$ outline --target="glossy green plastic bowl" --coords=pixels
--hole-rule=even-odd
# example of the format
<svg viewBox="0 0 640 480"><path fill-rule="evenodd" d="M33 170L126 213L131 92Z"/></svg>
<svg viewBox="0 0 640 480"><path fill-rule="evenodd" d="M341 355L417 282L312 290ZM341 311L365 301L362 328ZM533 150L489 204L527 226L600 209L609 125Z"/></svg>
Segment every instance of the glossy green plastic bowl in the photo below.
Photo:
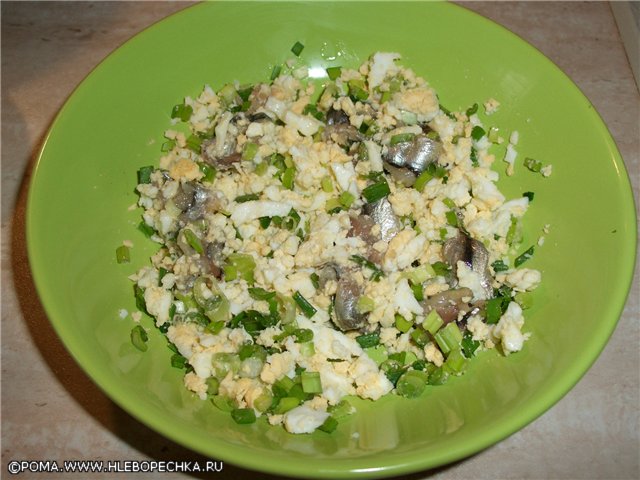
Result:
<svg viewBox="0 0 640 480"><path fill-rule="evenodd" d="M202 3L152 26L114 52L77 88L56 119L44 144L31 185L28 210L28 249L38 292L54 327L74 358L109 396L131 414L164 435L207 456L257 470L300 477L377 477L431 468L468 456L506 437L536 418L566 394L596 359L616 325L630 285L635 255L635 212L627 174L614 142L595 110L570 80L539 52L503 28L454 5L435 3L233 3ZM493 97L502 102L499 111L484 122L499 127L506 138L512 129L520 132L516 173L499 184L509 197L535 191L524 234L523 249L536 242L545 224L551 225L546 241L526 266L542 270L543 282L527 315L526 330L532 334L523 351L505 358L489 351L480 355L464 376L430 389L417 401L388 396L377 402L357 402L358 412L331 434L292 435L261 420L253 425L238 425L208 402L200 401L183 388L181 371L169 366L170 353L158 331L152 330L147 353L138 352L128 340L133 321L119 318L118 309L136 310L128 276L146 263L156 247L136 230L141 211L128 209L135 201L136 170L141 166L157 163L171 107L187 95L197 95L206 82L216 88L229 81L253 82L267 80L273 66L291 57L290 48L297 40L306 45L301 57L312 66L356 66L375 51L401 52L403 62L428 80L440 95L441 103L453 111ZM547 179L522 167L524 155L553 164L553 175ZM114 251L126 238L134 242L132 264L116 265ZM505 164L499 159L495 167L503 173Z"/></svg>

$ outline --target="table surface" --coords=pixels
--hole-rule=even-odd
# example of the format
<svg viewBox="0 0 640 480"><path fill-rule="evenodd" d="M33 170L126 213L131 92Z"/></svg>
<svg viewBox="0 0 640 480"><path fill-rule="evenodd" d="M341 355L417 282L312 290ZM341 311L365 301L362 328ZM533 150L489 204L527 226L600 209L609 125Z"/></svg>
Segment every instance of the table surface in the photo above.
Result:
<svg viewBox="0 0 640 480"><path fill-rule="evenodd" d="M183 2L2 2L2 171L1 210L2 232L2 473L7 471L7 461L28 459L175 460L204 460L201 456L170 441L141 424L107 398L78 367L55 335L37 298L27 260L25 240L25 204L35 155L53 118L73 89L106 55L147 26L189 5ZM416 473L406 478L464 479L471 478L640 479L640 386L639 282L637 269L629 300L610 342L588 373L558 404L534 422L498 444L464 460L436 470ZM470 2L463 5L501 24L534 45L566 72L595 106L609 128L624 159L638 200L640 171L640 98L609 4L605 2ZM256 474L227 464L218 478L256 478ZM187 474L162 474L163 479L186 479ZM113 474L84 475L84 479L113 478ZM19 478L44 478L42 474L23 473ZM56 479L74 478L74 474L58 475Z"/></svg>

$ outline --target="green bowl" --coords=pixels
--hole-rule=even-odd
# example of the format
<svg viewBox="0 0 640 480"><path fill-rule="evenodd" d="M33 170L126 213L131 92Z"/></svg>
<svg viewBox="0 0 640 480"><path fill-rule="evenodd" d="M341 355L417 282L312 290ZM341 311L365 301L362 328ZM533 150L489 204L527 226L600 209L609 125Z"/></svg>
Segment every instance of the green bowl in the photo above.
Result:
<svg viewBox="0 0 640 480"><path fill-rule="evenodd" d="M38 292L55 329L75 359L114 401L156 431L204 455L253 469L298 477L379 477L430 468L468 456L508 436L536 418L566 394L596 359L615 327L630 287L636 247L635 211L627 174L612 138L592 105L563 73L534 48L498 25L456 6L439 3L245 3L206 3L189 8L147 29L113 53L77 88L54 122L42 150L31 185L28 208L28 250ZM146 263L156 247L136 229L142 211L127 208L135 202L136 169L157 162L171 107L187 95L197 95L206 82L217 88L231 80L247 82L267 80L273 66L291 57L290 48L299 39L305 46L301 57L312 66L356 66L376 50L401 52L405 64L427 79L440 95L441 103L453 111L493 97L502 102L499 111L484 121L507 134L514 129L520 131L518 174L501 179L500 188L509 196L535 191L524 232L525 247L535 243L545 224L551 225L546 241L526 266L542 270L543 282L528 313L525 329L533 334L522 351L505 358L489 351L480 355L465 374L413 401L389 395L377 402L358 402L358 412L331 434L292 435L261 422L241 426L210 404L195 398L183 388L182 372L170 366L170 352L156 329L151 334L147 353L138 352L128 340L133 321L119 318L119 309L136 310L128 276ZM549 179L527 171L521 164L526 155L554 165ZM131 264L116 264L114 251L126 238L134 243ZM497 160L497 169L504 172L504 163Z"/></svg>

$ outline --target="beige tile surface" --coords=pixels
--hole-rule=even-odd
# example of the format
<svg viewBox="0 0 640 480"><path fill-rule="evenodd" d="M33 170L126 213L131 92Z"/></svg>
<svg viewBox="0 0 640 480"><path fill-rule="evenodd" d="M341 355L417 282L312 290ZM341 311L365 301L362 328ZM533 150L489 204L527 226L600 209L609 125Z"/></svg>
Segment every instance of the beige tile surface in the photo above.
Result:
<svg viewBox="0 0 640 480"><path fill-rule="evenodd" d="M203 458L171 442L142 425L110 401L77 366L56 337L37 298L28 267L24 237L24 217L28 182L33 159L52 119L77 84L108 53L148 25L189 5L181 2L16 3L2 2L2 186L1 194L2 248L2 463L0 477L8 476L6 466L9 459L106 459L117 460L154 459L171 460ZM542 417L504 441L468 459L435 471L417 473L407 478L468 479L474 478L640 479L639 436L640 384L639 282L637 273L629 300L609 344L589 372L568 395ZM617 143L631 176L636 200L639 194L640 100L608 3L546 2L472 2L463 5L507 27L537 47L570 76L599 111ZM226 464L218 478L268 478ZM125 478L118 474L59 475L54 478ZM187 479L184 474L161 474L162 479ZM43 474L21 474L15 478L50 478Z"/></svg>

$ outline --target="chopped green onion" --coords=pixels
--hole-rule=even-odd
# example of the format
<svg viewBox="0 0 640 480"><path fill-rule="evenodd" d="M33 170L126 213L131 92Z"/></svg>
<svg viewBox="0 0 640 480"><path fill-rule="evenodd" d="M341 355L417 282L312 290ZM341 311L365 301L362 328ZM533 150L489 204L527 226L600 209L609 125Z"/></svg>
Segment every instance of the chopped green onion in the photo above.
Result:
<svg viewBox="0 0 640 480"><path fill-rule="evenodd" d="M304 315L308 318L312 318L317 311L300 293L299 291L296 291L293 296L293 299L296 303Z"/></svg>
<svg viewBox="0 0 640 480"><path fill-rule="evenodd" d="M295 168L291 167L287 167L289 168L286 168L282 176L282 184L286 189L293 190L294 184L295 172Z"/></svg>
<svg viewBox="0 0 640 480"><path fill-rule="evenodd" d="M380 369L384 372L388 379L394 386L397 384L398 380L404 372L405 370L402 364L396 360L388 359L380 365Z"/></svg>
<svg viewBox="0 0 640 480"><path fill-rule="evenodd" d="M326 212L330 214L334 214L339 212L343 210L344 206L339 202L341 201L337 198L330 198L332 199L328 199L325 205Z"/></svg>
<svg viewBox="0 0 640 480"><path fill-rule="evenodd" d="M141 184L146 184L151 183L151 179L150 177L151 175L154 171L155 170L153 166L146 166L140 168L137 173L138 183Z"/></svg>
<svg viewBox="0 0 640 480"><path fill-rule="evenodd" d="M239 101L241 101L233 84L225 84L220 90L218 94L222 103L225 107L229 107L233 105Z"/></svg>
<svg viewBox="0 0 640 480"><path fill-rule="evenodd" d="M426 264L410 270L406 271L402 273L402 277L406 278L415 285L421 284L430 278L435 275L430 265Z"/></svg>
<svg viewBox="0 0 640 480"><path fill-rule="evenodd" d="M499 131L497 127L490 127L488 134L488 137L489 141L495 144L499 141Z"/></svg>
<svg viewBox="0 0 640 480"><path fill-rule="evenodd" d="M217 395L219 391L219 383L220 383L218 379L214 377L210 377L206 380L207 388L207 394L210 395Z"/></svg>
<svg viewBox="0 0 640 480"><path fill-rule="evenodd" d="M272 405L274 397L268 390L264 390L254 401L253 405L255 409L262 413L266 412Z"/></svg>
<svg viewBox="0 0 640 480"><path fill-rule="evenodd" d="M430 341L429 336L427 332L422 328L415 328L410 334L410 336L417 345L422 348Z"/></svg>
<svg viewBox="0 0 640 480"><path fill-rule="evenodd" d="M374 300L367 296L363 295L358 298L356 307L358 312L362 314L370 312L374 310L375 306Z"/></svg>
<svg viewBox="0 0 640 480"><path fill-rule="evenodd" d="M350 96L354 102L359 101L363 101L367 99L369 95L365 88L364 81L362 80L355 79L348 81L349 96Z"/></svg>
<svg viewBox="0 0 640 480"><path fill-rule="evenodd" d="M200 240L197 236L191 229L185 228L182 232L186 241L197 253L202 255L204 253L204 249L202 244Z"/></svg>
<svg viewBox="0 0 640 480"><path fill-rule="evenodd" d="M455 373L460 373L464 370L467 365L467 360L464 356L458 347L450 352L445 363L448 368Z"/></svg>
<svg viewBox="0 0 640 480"><path fill-rule="evenodd" d="M504 261L500 259L495 261L491 264L491 265L495 273L506 271L510 268L504 263Z"/></svg>
<svg viewBox="0 0 640 480"><path fill-rule="evenodd" d="M341 204L346 208L349 209L355 200L355 196L349 192L345 191L340 195L338 199Z"/></svg>
<svg viewBox="0 0 640 480"><path fill-rule="evenodd" d="M201 147L202 139L196 135L192 134L186 140L186 146L191 150L196 153L200 153L201 151Z"/></svg>
<svg viewBox="0 0 640 480"><path fill-rule="evenodd" d="M301 378L302 388L305 393L322 393L323 389L322 388L321 380L319 372L312 372L306 371L301 373Z"/></svg>
<svg viewBox="0 0 640 480"><path fill-rule="evenodd" d="M389 145L393 146L400 143L410 142L414 139L415 135L414 133L401 133L403 134L398 134L394 135L390 138Z"/></svg>
<svg viewBox="0 0 640 480"><path fill-rule="evenodd" d="M330 416L326 418L326 419L318 428L318 430L320 430L326 433L332 433L336 429L338 425L338 421L334 418Z"/></svg>
<svg viewBox="0 0 640 480"><path fill-rule="evenodd" d="M362 348L366 348L373 347L379 344L380 338L379 333L373 332L374 333L364 334L356 337L355 339Z"/></svg>
<svg viewBox="0 0 640 480"><path fill-rule="evenodd" d="M472 145L470 152L470 160L472 164L472 166L476 167L480 166L479 165L477 154L477 150Z"/></svg>
<svg viewBox="0 0 640 480"><path fill-rule="evenodd" d="M433 309L428 314L422 324L423 328L433 335L435 335L437 331L441 328L444 322L440 315L438 314L437 310Z"/></svg>
<svg viewBox="0 0 640 480"><path fill-rule="evenodd" d="M445 276L450 272L450 268L446 263L439 261L438 262L432 263L431 266L437 276Z"/></svg>
<svg viewBox="0 0 640 480"><path fill-rule="evenodd" d="M341 68L340 66L336 66L334 67L330 67L326 68L326 71L328 76L330 80L335 81L341 74Z"/></svg>
<svg viewBox="0 0 640 480"><path fill-rule="evenodd" d="M425 171L420 174L417 178L414 184L414 188L421 193L424 189L427 183L433 178L432 174L425 170Z"/></svg>
<svg viewBox="0 0 640 480"><path fill-rule="evenodd" d="M148 349L147 343L148 337L147 333L141 325L136 325L131 331L130 335L131 343L139 350L143 352Z"/></svg>
<svg viewBox="0 0 640 480"><path fill-rule="evenodd" d="M223 320L218 320L220 321L212 321L204 328L207 332L215 335L219 333L223 329L226 324L227 323Z"/></svg>
<svg viewBox="0 0 640 480"><path fill-rule="evenodd" d="M481 127L477 125L475 126L474 126L471 132L471 136L474 140L478 141L486 134L485 130Z"/></svg>
<svg viewBox="0 0 640 480"><path fill-rule="evenodd" d="M466 358L471 358L479 347L481 342L473 339L473 335L469 330L465 331L461 345L462 350Z"/></svg>
<svg viewBox="0 0 640 480"><path fill-rule="evenodd" d="M283 377L274 382L272 387L272 391L275 396L280 398L285 397L289 394L289 392L295 383L292 379L284 375Z"/></svg>
<svg viewBox="0 0 640 480"><path fill-rule="evenodd" d="M518 236L518 228L519 224L518 222L518 218L514 216L511 216L511 221L506 237L505 241L506 239L507 244L511 245L517 240Z"/></svg>
<svg viewBox="0 0 640 480"><path fill-rule="evenodd" d="M126 245L122 245L116 249L116 260L118 264L127 263L131 262L130 261L130 249Z"/></svg>
<svg viewBox="0 0 640 480"><path fill-rule="evenodd" d="M310 279L315 289L318 290L320 287L319 280L319 276L317 273L313 272L314 273L310 274Z"/></svg>
<svg viewBox="0 0 640 480"><path fill-rule="evenodd" d="M296 337L295 343L304 343L311 342L313 338L313 331L309 329L303 328L299 328L292 331L291 335Z"/></svg>
<svg viewBox="0 0 640 480"><path fill-rule="evenodd" d="M269 165L267 161L261 161L257 166L256 164L255 171L256 175L261 176L265 175L268 169Z"/></svg>
<svg viewBox="0 0 640 480"><path fill-rule="evenodd" d="M300 398L286 396L280 399L277 405L274 410L274 414L283 414L289 411L298 406L301 402Z"/></svg>
<svg viewBox="0 0 640 480"><path fill-rule="evenodd" d="M234 421L239 424L248 424L255 423L256 419L255 411L251 408L237 408L231 411L231 415Z"/></svg>
<svg viewBox="0 0 640 480"><path fill-rule="evenodd" d="M518 267L532 257L534 253L534 246L532 246L519 256L515 258L514 262L514 266L517 268Z"/></svg>
<svg viewBox="0 0 640 480"><path fill-rule="evenodd" d="M257 300L261 300L268 301L276 296L276 292L269 292L263 288L257 287L249 287L248 292L253 299Z"/></svg>
<svg viewBox="0 0 640 480"><path fill-rule="evenodd" d="M242 203L250 201L254 201L259 199L259 194L254 193L252 194L247 194L236 197L234 201L237 203Z"/></svg>
<svg viewBox="0 0 640 480"><path fill-rule="evenodd" d="M396 393L401 396L408 398L415 398L421 395L424 391L428 377L427 372L416 370L410 370L402 374L402 375L398 380L396 387Z"/></svg>
<svg viewBox="0 0 640 480"><path fill-rule="evenodd" d="M234 405L232 400L225 396L221 395L216 395L211 398L211 402L219 409L224 412L230 413L235 409L235 405Z"/></svg>
<svg viewBox="0 0 640 480"><path fill-rule="evenodd" d="M362 190L362 194L368 203L374 203L390 194L390 188L386 180L384 178L379 182L368 186Z"/></svg>
<svg viewBox="0 0 640 480"><path fill-rule="evenodd" d="M237 92L240 97L243 101L247 101L249 98L254 88L252 84L247 86L240 87L240 88Z"/></svg>
<svg viewBox="0 0 640 480"><path fill-rule="evenodd" d="M254 284L254 277L253 273L256 266L254 259L251 255L247 254L232 253L227 258L227 263L223 268L225 275L225 281L229 281L234 280L238 277L246 281L250 284Z"/></svg>
<svg viewBox="0 0 640 480"><path fill-rule="evenodd" d="M149 238L156 233L155 229L147 224L143 221L141 221L138 226L138 230L142 232L145 236Z"/></svg>
<svg viewBox="0 0 640 480"><path fill-rule="evenodd" d="M258 144L251 142L246 142L243 148L242 156L242 160L249 161L253 160L253 159L257 153L259 147Z"/></svg>
<svg viewBox="0 0 640 480"><path fill-rule="evenodd" d="M477 112L478 108L478 104L476 103L473 104L473 105L466 110L466 114L468 118L469 117Z"/></svg>
<svg viewBox="0 0 640 480"><path fill-rule="evenodd" d="M442 367L438 367L433 371L431 372L427 381L427 385L442 385L446 383L450 374Z"/></svg>
<svg viewBox="0 0 640 480"><path fill-rule="evenodd" d="M298 41L296 41L296 43L292 46L291 51L294 55L299 56L303 49L304 49L304 45L302 44Z"/></svg>
<svg viewBox="0 0 640 480"><path fill-rule="evenodd" d="M448 224L454 227L458 227L459 225L458 217L455 211L450 210L445 213L446 218Z"/></svg>
<svg viewBox="0 0 640 480"><path fill-rule="evenodd" d="M534 192L528 191L523 193L523 197L524 197L528 198L529 202L532 202L534 198Z"/></svg>
<svg viewBox="0 0 640 480"><path fill-rule="evenodd" d="M193 113L193 109L190 105L182 104L178 104L173 107L171 114L171 118L177 118L184 122L188 121Z"/></svg>
<svg viewBox="0 0 640 480"><path fill-rule="evenodd" d="M455 202L451 199L449 198L445 198L443 201L444 205L452 209L454 209L456 206Z"/></svg>
<svg viewBox="0 0 640 480"><path fill-rule="evenodd" d="M327 412L331 414L332 417L339 421L355 413L355 409L348 400L343 399L339 403L335 405L331 405L327 408Z"/></svg>
<svg viewBox="0 0 640 480"><path fill-rule="evenodd" d="M524 166L531 171L536 173L540 171L542 167L542 162L538 160L534 159L530 157L526 157L524 160Z"/></svg>
<svg viewBox="0 0 640 480"><path fill-rule="evenodd" d="M270 77L270 80L274 80L280 75L282 68L282 66L280 65L275 65L272 70Z"/></svg>
<svg viewBox="0 0 640 480"><path fill-rule="evenodd" d="M411 284L410 286L412 290L415 299L419 302L423 301L424 299L424 295L423 286L420 284Z"/></svg>
<svg viewBox="0 0 640 480"><path fill-rule="evenodd" d="M213 368L214 376L217 378L225 378L230 372L235 374L240 369L241 363L239 356L235 354L220 352L212 355L211 363Z"/></svg>
<svg viewBox="0 0 640 480"><path fill-rule="evenodd" d="M365 353L378 365L379 365L388 359L386 347L380 344L373 347L364 348Z"/></svg>
<svg viewBox="0 0 640 480"><path fill-rule="evenodd" d="M333 184L331 178L328 176L326 176L322 178L321 183L322 190L327 193L329 193L333 191Z"/></svg>
<svg viewBox="0 0 640 480"><path fill-rule="evenodd" d="M459 346L462 339L462 334L455 322L453 322L448 324L433 336L441 350L445 355Z"/></svg>
<svg viewBox="0 0 640 480"><path fill-rule="evenodd" d="M488 300L485 305L485 309L486 321L487 324L496 324L499 320L502 315L502 306L504 301L504 297L497 297Z"/></svg>
<svg viewBox="0 0 640 480"><path fill-rule="evenodd" d="M413 325L413 322L404 318L404 317L399 314L395 314L395 326L400 332L405 333L409 331Z"/></svg>
<svg viewBox="0 0 640 480"><path fill-rule="evenodd" d="M175 368L182 369L183 367L184 369L187 364L187 359L179 353L175 353L171 358L171 366Z"/></svg>
<svg viewBox="0 0 640 480"><path fill-rule="evenodd" d="M171 139L164 142L161 146L161 152L169 152L174 149L176 144L175 140Z"/></svg>
<svg viewBox="0 0 640 480"><path fill-rule="evenodd" d="M205 182L213 183L214 180L217 172L215 168L211 166L204 163L198 163L198 166L200 170L203 174L204 175L202 179L201 180Z"/></svg>

